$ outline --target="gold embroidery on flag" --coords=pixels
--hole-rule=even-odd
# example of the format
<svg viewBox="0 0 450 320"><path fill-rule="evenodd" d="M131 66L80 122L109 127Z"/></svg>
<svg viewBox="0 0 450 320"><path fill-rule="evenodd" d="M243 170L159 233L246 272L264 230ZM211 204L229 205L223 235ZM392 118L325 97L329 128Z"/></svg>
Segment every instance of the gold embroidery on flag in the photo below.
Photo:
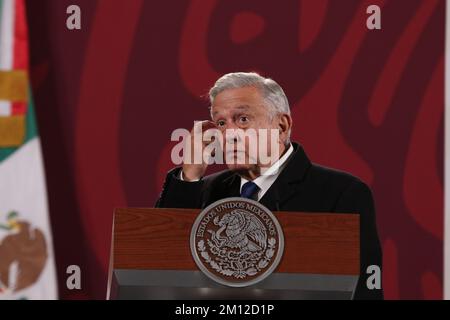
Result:
<svg viewBox="0 0 450 320"><path fill-rule="evenodd" d="M0 117L0 147L17 147L21 145L24 141L25 137L25 115L16 115L18 116Z"/></svg>
<svg viewBox="0 0 450 320"><path fill-rule="evenodd" d="M8 100L13 102L22 101L27 101L28 93L28 82L27 73L23 70L12 70L10 71L0 71L0 100Z"/></svg>

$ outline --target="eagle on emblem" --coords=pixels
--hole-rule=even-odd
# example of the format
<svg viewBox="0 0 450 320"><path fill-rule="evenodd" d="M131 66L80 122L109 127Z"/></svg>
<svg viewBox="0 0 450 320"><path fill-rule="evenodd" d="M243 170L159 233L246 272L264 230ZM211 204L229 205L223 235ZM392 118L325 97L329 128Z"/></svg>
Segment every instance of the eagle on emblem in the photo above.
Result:
<svg viewBox="0 0 450 320"><path fill-rule="evenodd" d="M211 238L219 248L226 247L233 248L237 248L242 252L257 252L265 249L267 244L267 230L263 223L258 219L256 215L252 214L240 209L236 209L222 216L223 218L215 217L214 222L220 228L216 231L207 230L212 234Z"/></svg>

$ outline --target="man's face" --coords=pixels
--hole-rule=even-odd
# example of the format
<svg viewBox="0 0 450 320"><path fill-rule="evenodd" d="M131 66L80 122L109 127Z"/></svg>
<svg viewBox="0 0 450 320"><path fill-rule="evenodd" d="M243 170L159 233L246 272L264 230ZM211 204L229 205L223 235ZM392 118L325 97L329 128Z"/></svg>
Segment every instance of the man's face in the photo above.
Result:
<svg viewBox="0 0 450 320"><path fill-rule="evenodd" d="M267 107L265 106L266 102L257 88L253 87L245 87L241 88L224 90L215 97L213 105L211 106L212 120L222 132L225 138L224 145L225 157L229 169L239 171L254 170L261 166L259 152L254 153L250 147L255 148L260 143L262 136L258 129L267 129L268 135L263 134L270 137L270 129L278 129L277 122L277 117L272 117ZM256 137L257 141L251 141L250 134L245 136L234 134L230 135L230 130L226 131L228 129L241 129L245 132L256 132ZM271 156L273 151L270 145L270 139L266 139L267 156ZM234 160L230 163L230 159Z"/></svg>

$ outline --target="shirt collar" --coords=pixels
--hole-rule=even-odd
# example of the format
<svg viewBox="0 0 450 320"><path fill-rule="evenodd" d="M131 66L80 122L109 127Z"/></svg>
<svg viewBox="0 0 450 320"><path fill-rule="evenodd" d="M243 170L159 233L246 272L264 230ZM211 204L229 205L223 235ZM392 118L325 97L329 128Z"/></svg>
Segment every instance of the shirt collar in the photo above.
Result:
<svg viewBox="0 0 450 320"><path fill-rule="evenodd" d="M279 175L282 170L286 166L289 156L293 153L294 149L292 144L290 144L288 150L270 167L261 175L252 181L259 187L260 191L259 194L259 198L261 198L263 194L267 191ZM242 177L241 177L241 182L240 189L241 191L242 187L248 180Z"/></svg>

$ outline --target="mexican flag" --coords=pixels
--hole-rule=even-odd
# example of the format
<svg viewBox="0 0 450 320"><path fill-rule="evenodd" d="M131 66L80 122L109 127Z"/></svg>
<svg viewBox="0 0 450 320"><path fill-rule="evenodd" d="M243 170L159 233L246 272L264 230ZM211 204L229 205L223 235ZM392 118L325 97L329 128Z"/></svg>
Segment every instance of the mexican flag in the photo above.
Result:
<svg viewBox="0 0 450 320"><path fill-rule="evenodd" d="M50 224L40 142L37 129L28 76L28 40L24 0L0 0L0 299L57 299L56 276Z"/></svg>

